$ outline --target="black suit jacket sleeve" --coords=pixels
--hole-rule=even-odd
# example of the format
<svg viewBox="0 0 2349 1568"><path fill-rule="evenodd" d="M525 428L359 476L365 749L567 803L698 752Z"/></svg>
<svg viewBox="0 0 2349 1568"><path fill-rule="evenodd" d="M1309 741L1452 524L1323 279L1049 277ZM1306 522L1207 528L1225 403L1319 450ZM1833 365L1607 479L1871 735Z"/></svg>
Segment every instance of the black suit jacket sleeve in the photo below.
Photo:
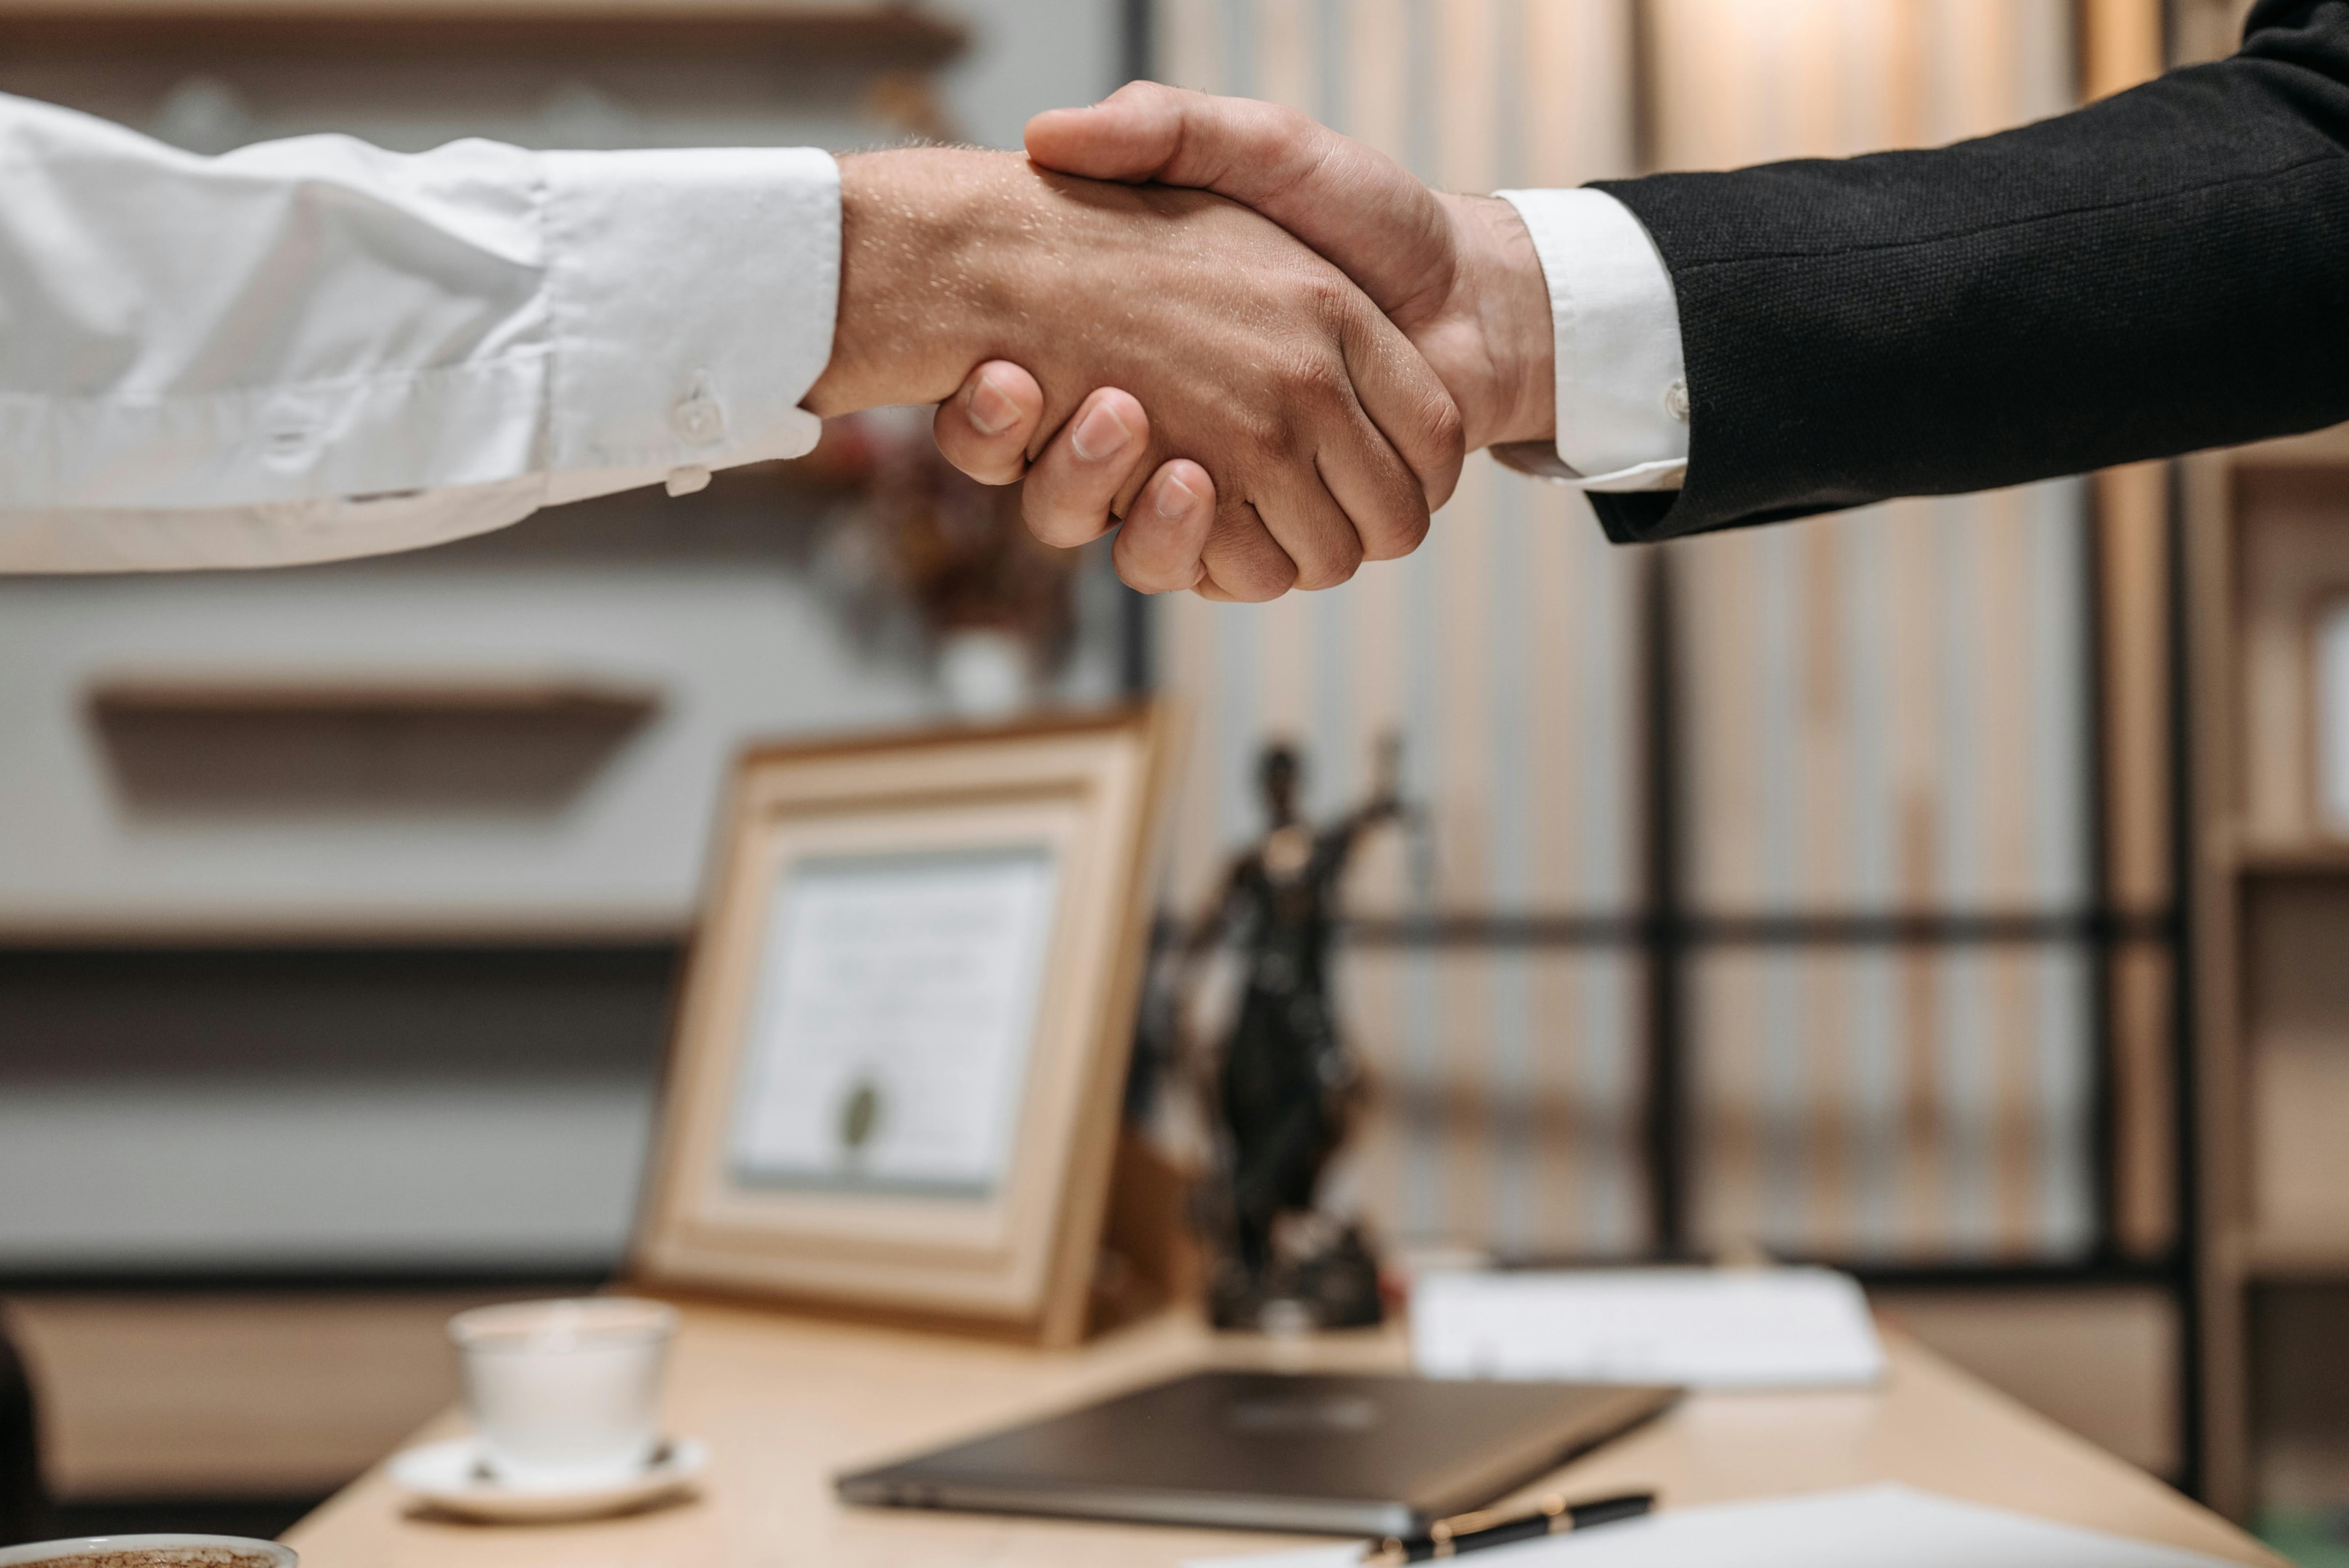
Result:
<svg viewBox="0 0 2349 1568"><path fill-rule="evenodd" d="M2262 0L2251 14L2241 51L2036 125L1947 148L1601 183L1647 226L1668 265L1677 299L1692 407L1690 456L1682 491L1592 496L1609 537L1626 543L1784 519L1904 495L1967 492L2310 429L2349 419L2349 0Z"/></svg>

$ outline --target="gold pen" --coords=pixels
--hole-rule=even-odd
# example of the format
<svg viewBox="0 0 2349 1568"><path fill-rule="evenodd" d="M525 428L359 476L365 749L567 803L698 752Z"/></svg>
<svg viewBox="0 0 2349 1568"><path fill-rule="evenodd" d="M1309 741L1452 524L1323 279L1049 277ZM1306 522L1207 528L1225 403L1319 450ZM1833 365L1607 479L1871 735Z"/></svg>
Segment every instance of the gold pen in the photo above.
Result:
<svg viewBox="0 0 2349 1568"><path fill-rule="evenodd" d="M1461 1553L1640 1516L1651 1511L1657 1499L1654 1491L1640 1491L1570 1503L1561 1492L1542 1497L1532 1512L1507 1517L1491 1509L1451 1516L1434 1521L1423 1536L1385 1538L1366 1546L1361 1562L1378 1568L1450 1558Z"/></svg>

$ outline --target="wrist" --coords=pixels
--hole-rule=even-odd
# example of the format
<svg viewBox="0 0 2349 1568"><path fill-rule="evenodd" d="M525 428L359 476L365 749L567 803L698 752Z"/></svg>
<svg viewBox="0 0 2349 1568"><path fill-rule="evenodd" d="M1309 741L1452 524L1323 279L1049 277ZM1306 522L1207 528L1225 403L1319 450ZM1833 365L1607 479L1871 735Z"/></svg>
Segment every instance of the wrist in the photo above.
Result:
<svg viewBox="0 0 2349 1568"><path fill-rule="evenodd" d="M988 292L980 271L968 263L979 245L988 193L1000 178L1002 156L945 150L911 150L853 155L840 158L842 235L837 302L831 359L804 400L804 407L823 417L879 406L937 402L950 397L982 353Z"/></svg>
<svg viewBox="0 0 2349 1568"><path fill-rule="evenodd" d="M1498 197L1442 197L1453 218L1459 256L1455 369L1444 377L1460 406L1470 450L1504 442L1554 439L1556 427L1556 372L1555 338L1547 288L1533 238L1512 203Z"/></svg>

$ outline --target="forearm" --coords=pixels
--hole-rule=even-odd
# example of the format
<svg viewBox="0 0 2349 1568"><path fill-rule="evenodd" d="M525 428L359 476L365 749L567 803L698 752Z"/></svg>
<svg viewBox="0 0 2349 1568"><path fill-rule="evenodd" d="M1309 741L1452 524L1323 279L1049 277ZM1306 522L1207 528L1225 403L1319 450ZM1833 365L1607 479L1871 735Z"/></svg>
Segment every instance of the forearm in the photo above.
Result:
<svg viewBox="0 0 2349 1568"><path fill-rule="evenodd" d="M804 400L807 408L826 418L867 408L940 402L952 395L976 363L1006 358L1042 373L1053 364L1097 360L1102 312L1084 308L1083 293L1099 298L1114 273L1108 252L1089 254L1088 244L1123 244L1131 236L1103 233L1081 238L1072 226L1095 214L1045 185L1018 155L961 149L920 149L866 153L840 160L842 230L838 308L830 361ZM1062 412L1071 389L1056 386Z"/></svg>
<svg viewBox="0 0 2349 1568"><path fill-rule="evenodd" d="M668 479L688 489L715 466L806 451L819 422L799 405L830 349L837 249L837 187L830 158L809 150L541 154L475 140L405 157L335 136L254 145L217 159L196 158L88 116L0 95L0 290L10 317L0 356L0 570L83 570L287 564L425 545L511 521L543 504Z"/></svg>
<svg viewBox="0 0 2349 1568"><path fill-rule="evenodd" d="M987 325L1000 317L1005 304L986 271L986 202L975 198L981 188L995 192L997 180L972 182L969 175L995 175L997 156L957 151L885 151L841 158L841 285L831 358L805 400L808 409L824 417L880 406L935 403L947 398L981 355L974 346L1001 335Z"/></svg>
<svg viewBox="0 0 2349 1568"><path fill-rule="evenodd" d="M1949 149L1605 183L1648 227L1670 266L1681 317L1692 423L1682 492L1600 499L1601 516L1618 539L1658 538L1850 506L1896 495L1965 492L2312 428L2349 415L2349 3L2265 3L2254 12L2244 52L2036 126Z"/></svg>

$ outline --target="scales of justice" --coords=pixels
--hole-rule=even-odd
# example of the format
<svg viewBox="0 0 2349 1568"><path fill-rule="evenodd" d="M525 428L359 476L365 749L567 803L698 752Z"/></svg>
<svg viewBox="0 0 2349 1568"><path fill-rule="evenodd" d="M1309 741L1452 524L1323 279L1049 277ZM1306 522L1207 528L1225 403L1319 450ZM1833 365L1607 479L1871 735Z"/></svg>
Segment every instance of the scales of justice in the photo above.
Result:
<svg viewBox="0 0 2349 1568"><path fill-rule="evenodd" d="M1288 743L1268 743L1260 753L1257 774L1268 824L1263 836L1235 856L1214 899L1182 941L1174 994L1178 1010L1196 992L1205 959L1228 943L1240 966L1239 1002L1223 1041L1192 1074L1215 1130L1218 1158L1197 1195L1197 1217L1210 1251L1209 1310L1216 1325L1283 1331L1371 1325L1383 1317L1376 1257L1358 1225L1321 1208L1323 1176L1344 1140L1367 1089L1361 1065L1344 1044L1330 989L1341 882L1354 852L1371 830L1407 815L1399 793L1401 740L1390 734L1379 742L1369 798L1341 817L1318 827L1299 815L1303 759Z"/></svg>

